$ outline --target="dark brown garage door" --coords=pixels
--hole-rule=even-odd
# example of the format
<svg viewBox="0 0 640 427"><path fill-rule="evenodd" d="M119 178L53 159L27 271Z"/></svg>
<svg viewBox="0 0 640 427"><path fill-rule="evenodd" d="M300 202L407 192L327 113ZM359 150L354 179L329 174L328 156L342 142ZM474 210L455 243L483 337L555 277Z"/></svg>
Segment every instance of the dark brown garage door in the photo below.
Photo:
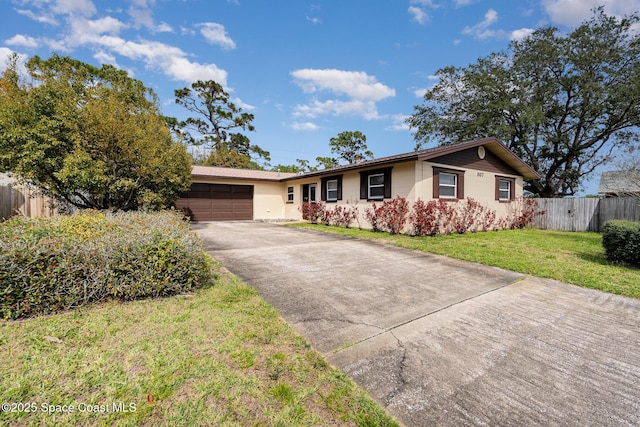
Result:
<svg viewBox="0 0 640 427"><path fill-rule="evenodd" d="M189 191L176 201L176 206L178 209L189 208L192 220L208 221L227 220L253 220L253 186L249 185L238 185L193 183Z"/></svg>

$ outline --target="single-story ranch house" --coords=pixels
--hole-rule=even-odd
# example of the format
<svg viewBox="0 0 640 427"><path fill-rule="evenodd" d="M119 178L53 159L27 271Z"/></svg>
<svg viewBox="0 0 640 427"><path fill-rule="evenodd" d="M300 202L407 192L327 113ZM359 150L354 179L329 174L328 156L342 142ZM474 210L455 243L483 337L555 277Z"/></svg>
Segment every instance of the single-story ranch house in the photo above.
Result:
<svg viewBox="0 0 640 427"><path fill-rule="evenodd" d="M382 201L400 196L406 198L411 205L417 200L444 199L454 201L470 197L496 211L498 218L509 214L509 202L523 195L523 180L539 179L539 175L499 141L495 137L478 140L391 156L328 169L297 174L218 167L193 166L191 189L175 202L178 209L189 209L193 220L298 220L302 218L301 207L304 202L324 201L329 208L334 204L357 205L361 216L372 201Z"/></svg>

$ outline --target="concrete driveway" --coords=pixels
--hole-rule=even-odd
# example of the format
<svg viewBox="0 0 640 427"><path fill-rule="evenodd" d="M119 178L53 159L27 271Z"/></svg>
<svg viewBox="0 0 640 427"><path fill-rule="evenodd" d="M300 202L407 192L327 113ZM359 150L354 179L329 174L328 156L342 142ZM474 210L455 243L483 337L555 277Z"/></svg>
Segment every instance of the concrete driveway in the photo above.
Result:
<svg viewBox="0 0 640 427"><path fill-rule="evenodd" d="M333 235L263 223L245 222L218 222L193 224L212 256L253 287L331 363L340 368L364 388L393 415L407 426L512 425L640 425L640 301L438 256Z"/></svg>

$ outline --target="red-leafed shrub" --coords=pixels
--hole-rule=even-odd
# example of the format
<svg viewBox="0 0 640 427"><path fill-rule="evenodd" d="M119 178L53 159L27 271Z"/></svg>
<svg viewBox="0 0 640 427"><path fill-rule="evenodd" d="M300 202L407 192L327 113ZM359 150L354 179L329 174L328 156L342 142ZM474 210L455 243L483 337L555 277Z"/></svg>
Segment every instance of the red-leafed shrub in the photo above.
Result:
<svg viewBox="0 0 640 427"><path fill-rule="evenodd" d="M382 206L377 206L375 202L372 202L371 207L365 209L365 219L370 223L372 227L372 231L377 232L382 231L381 224Z"/></svg>
<svg viewBox="0 0 640 427"><path fill-rule="evenodd" d="M371 224L374 231L388 231L393 234L398 234L402 232L409 212L409 204L405 198L399 196L393 199L385 201L378 207L373 201L371 207L364 212L367 219Z"/></svg>
<svg viewBox="0 0 640 427"><path fill-rule="evenodd" d="M507 229L520 229L531 225L537 216L544 215L546 211L539 209L539 204L535 199L529 198L520 198L512 203L512 213L501 221L502 228Z"/></svg>
<svg viewBox="0 0 640 427"><path fill-rule="evenodd" d="M349 228L352 222L356 219L357 215L357 208L353 208L339 205L333 209L331 216L333 223L337 226L343 226Z"/></svg>
<svg viewBox="0 0 640 427"><path fill-rule="evenodd" d="M449 234L453 228L452 223L455 213L452 203L441 199L425 202L419 199L413 205L411 214L409 220L414 235L426 235Z"/></svg>
<svg viewBox="0 0 640 427"><path fill-rule="evenodd" d="M323 218L325 211L325 204L322 202L304 202L301 207L301 210L303 219L307 220L311 223L315 224L319 222Z"/></svg>
<svg viewBox="0 0 640 427"><path fill-rule="evenodd" d="M468 231L473 232L480 230L485 231L489 229L495 220L495 211L492 211L472 198L468 198L463 202L457 202L455 210L456 212L452 224L454 230L458 233L462 234Z"/></svg>

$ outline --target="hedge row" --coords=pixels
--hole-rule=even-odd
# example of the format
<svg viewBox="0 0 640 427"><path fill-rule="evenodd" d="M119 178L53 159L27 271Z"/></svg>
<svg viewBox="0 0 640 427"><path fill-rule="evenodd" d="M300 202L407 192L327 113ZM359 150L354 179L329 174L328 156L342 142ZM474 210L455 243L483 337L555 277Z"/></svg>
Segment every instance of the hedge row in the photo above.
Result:
<svg viewBox="0 0 640 427"><path fill-rule="evenodd" d="M171 212L106 214L93 212L85 212L68 216L34 219L17 218L0 223L0 314L6 320L56 312L111 298L125 300L173 295L210 284L210 262L197 237L179 215Z"/></svg>
<svg viewBox="0 0 640 427"><path fill-rule="evenodd" d="M607 222L604 227L603 240L603 245L608 258L612 261L619 262L625 262L633 265L640 266L640 222L635 222L619 220L613 220Z"/></svg>

